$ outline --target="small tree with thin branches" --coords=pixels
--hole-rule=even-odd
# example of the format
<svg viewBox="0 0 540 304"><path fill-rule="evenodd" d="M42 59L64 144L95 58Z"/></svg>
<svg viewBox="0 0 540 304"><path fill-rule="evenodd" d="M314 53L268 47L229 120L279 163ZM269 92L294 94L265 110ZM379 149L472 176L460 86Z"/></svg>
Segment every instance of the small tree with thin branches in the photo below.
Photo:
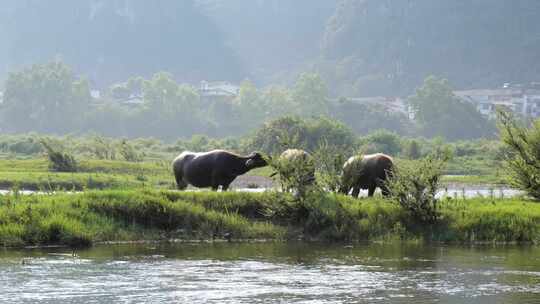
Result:
<svg viewBox="0 0 540 304"><path fill-rule="evenodd" d="M540 200L540 119L535 120L529 128L517 120L510 112L498 108L498 125L500 130L502 142L509 148L505 156L506 167L508 174L508 180L511 185L526 192L528 195L536 200Z"/></svg>

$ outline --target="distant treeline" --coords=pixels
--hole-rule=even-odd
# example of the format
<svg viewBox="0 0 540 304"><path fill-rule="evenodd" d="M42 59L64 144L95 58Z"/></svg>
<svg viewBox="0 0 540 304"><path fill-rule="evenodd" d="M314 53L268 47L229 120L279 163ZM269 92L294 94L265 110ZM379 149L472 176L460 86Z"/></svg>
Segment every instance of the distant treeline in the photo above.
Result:
<svg viewBox="0 0 540 304"><path fill-rule="evenodd" d="M203 100L194 86L176 82L172 74L161 72L148 79L133 77L124 82L112 86L97 98L91 96L89 81L75 74L70 67L61 62L54 62L37 65L10 74L4 85L5 90L0 110L0 127L3 132L12 133L36 132L60 134L93 132L107 136L120 137L154 137L167 140L190 137L199 134L215 137L237 136L249 134L267 122L286 115L292 115L305 118L324 117L341 122L356 134L364 135L379 129L385 129L401 135L433 137L440 136L447 140L452 140L495 137L495 125L479 114L473 105L459 100L452 92L452 88L445 79L430 76L407 101L414 113L415 119L411 121L405 113L389 111L381 105L367 105L340 98L336 101L330 98L326 84L318 74L302 73L292 87L270 86L260 89L248 81L242 82L238 96L230 100ZM119 102L119 96L140 96L141 103L136 106L126 106Z"/></svg>
<svg viewBox="0 0 540 304"><path fill-rule="evenodd" d="M64 150L80 159L95 159L136 161L149 160L169 161L175 156L185 150L196 151L207 151L215 149L225 149L241 153L260 151L270 155L277 155L287 148L301 148L311 152L319 151L322 146L329 146L343 154L384 152L395 157L407 159L417 159L427 155L444 153L452 157L446 172L453 174L471 174L480 175L493 174L506 151L500 141L488 139L447 142L441 137L430 139L419 137L403 137L394 132L380 129L359 137L342 122L326 118L315 118L305 119L294 116L286 116L269 122L246 136L218 138L201 135L194 135L188 138L174 141L164 141L153 137L131 139L100 136L96 134L55 136L32 133L14 135L6 134L0 135L0 155L4 158L33 158L46 152L42 143L44 139L59 150Z"/></svg>

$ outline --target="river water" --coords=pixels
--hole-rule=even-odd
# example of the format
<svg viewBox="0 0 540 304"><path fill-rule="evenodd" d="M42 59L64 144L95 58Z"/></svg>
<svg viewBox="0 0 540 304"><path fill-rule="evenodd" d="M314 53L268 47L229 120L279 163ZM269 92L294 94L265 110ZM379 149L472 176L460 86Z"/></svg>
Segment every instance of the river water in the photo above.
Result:
<svg viewBox="0 0 540 304"><path fill-rule="evenodd" d="M399 244L371 244L348 246L331 244L279 243L180 243L165 245L153 244L98 246L73 254L69 249L11 250L0 251L0 303L532 303L540 303L540 247L466 247Z"/></svg>

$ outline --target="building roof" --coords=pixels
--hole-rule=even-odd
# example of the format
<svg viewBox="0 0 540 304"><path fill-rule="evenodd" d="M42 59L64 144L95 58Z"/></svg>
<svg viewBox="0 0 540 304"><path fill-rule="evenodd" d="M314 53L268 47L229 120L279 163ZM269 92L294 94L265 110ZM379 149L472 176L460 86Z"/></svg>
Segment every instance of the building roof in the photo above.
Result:
<svg viewBox="0 0 540 304"><path fill-rule="evenodd" d="M520 89L476 89L472 90L462 90L454 91L453 93L458 96L461 97L468 96L472 97L475 96L508 96L519 95L523 93L524 92Z"/></svg>
<svg viewBox="0 0 540 304"><path fill-rule="evenodd" d="M234 97L238 95L240 90L239 86L230 83L225 81L209 82L205 81L201 81L201 84L199 90L199 94L204 97L205 96L219 96Z"/></svg>

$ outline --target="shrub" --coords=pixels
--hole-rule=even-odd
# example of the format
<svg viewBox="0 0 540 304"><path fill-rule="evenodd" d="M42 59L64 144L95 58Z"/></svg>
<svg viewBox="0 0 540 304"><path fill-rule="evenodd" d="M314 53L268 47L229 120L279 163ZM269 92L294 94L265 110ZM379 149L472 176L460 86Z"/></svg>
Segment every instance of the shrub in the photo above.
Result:
<svg viewBox="0 0 540 304"><path fill-rule="evenodd" d="M298 196L302 198L313 185L314 179L315 163L313 157L310 155L299 153L303 150L295 150L296 153L290 157L274 157L269 160L269 164L274 170L273 176L277 176L278 181L284 191L297 191Z"/></svg>
<svg viewBox="0 0 540 304"><path fill-rule="evenodd" d="M127 140L122 140L121 144L120 142L119 152L126 161L133 162L141 162L143 159L144 153L138 153L133 146L126 141Z"/></svg>
<svg viewBox="0 0 540 304"><path fill-rule="evenodd" d="M439 214L437 207L438 202L436 194L440 186L440 180L446 160L431 155L423 159L419 160L399 163L392 175L386 182L392 200L397 203L404 209L411 214L414 219L420 222L433 223L437 221Z"/></svg>
<svg viewBox="0 0 540 304"><path fill-rule="evenodd" d="M498 114L499 128L501 132L501 138L503 142L510 150L505 157L508 174L508 179L511 185L526 192L530 196L536 200L540 200L540 119L536 120L529 129L519 124L509 112L499 110Z"/></svg>
<svg viewBox="0 0 540 304"><path fill-rule="evenodd" d="M395 156L396 155L401 152L401 146L400 137L396 133L392 132L383 129L381 130L377 130L361 140L364 144L363 145L363 152L368 153L375 153L379 152Z"/></svg>
<svg viewBox="0 0 540 304"><path fill-rule="evenodd" d="M41 139L40 142L43 146L46 152L49 162L49 168L51 171L64 172L77 172L77 163L74 157L71 153L65 151L64 152L62 146L53 144L50 140L45 139Z"/></svg>
<svg viewBox="0 0 540 304"><path fill-rule="evenodd" d="M113 139L103 137L99 136L94 136L91 149L94 155L97 159L114 160L116 159L116 154L117 152L114 144Z"/></svg>
<svg viewBox="0 0 540 304"><path fill-rule="evenodd" d="M407 158L415 160L421 157L421 150L420 145L417 140L413 140L415 139L411 140L407 146L405 153Z"/></svg>
<svg viewBox="0 0 540 304"><path fill-rule="evenodd" d="M267 123L252 136L247 143L248 150L256 150L265 152L271 154L276 154L287 148L301 148L310 151L316 150L324 137L329 145L340 147L352 147L354 144L354 135L351 130L342 123L338 121L323 117L308 119L302 119L298 117L290 116L286 116Z"/></svg>
<svg viewBox="0 0 540 304"><path fill-rule="evenodd" d="M319 185L324 189L334 192L337 192L341 187L343 166L348 156L353 153L347 149L341 149L335 146L329 145L327 140L320 141L319 148L314 152L314 156L318 180Z"/></svg>

